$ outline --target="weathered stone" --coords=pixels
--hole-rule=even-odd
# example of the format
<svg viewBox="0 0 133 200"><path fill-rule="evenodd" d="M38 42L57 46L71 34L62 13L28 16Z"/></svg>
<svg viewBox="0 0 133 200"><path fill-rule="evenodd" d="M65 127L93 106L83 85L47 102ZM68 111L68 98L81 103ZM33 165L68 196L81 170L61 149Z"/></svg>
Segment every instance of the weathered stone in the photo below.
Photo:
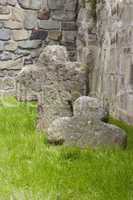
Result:
<svg viewBox="0 0 133 200"><path fill-rule="evenodd" d="M0 40L6 41L10 40L10 31L5 29L1 29L0 32Z"/></svg>
<svg viewBox="0 0 133 200"><path fill-rule="evenodd" d="M23 23L24 22L25 12L22 8L18 7L14 7L12 10L12 14L11 19L13 21L15 21Z"/></svg>
<svg viewBox="0 0 133 200"><path fill-rule="evenodd" d="M59 41L62 36L62 35L61 31L48 31L48 39L51 40Z"/></svg>
<svg viewBox="0 0 133 200"><path fill-rule="evenodd" d="M61 29L65 31L76 31L77 30L77 26L75 22L62 22L61 25Z"/></svg>
<svg viewBox="0 0 133 200"><path fill-rule="evenodd" d="M18 47L24 49L33 49L37 48L41 46L41 41L39 40L24 40L26 41L22 41L18 42Z"/></svg>
<svg viewBox="0 0 133 200"><path fill-rule="evenodd" d="M37 27L37 13L34 11L26 11L25 15L24 26L26 29L30 30Z"/></svg>
<svg viewBox="0 0 133 200"><path fill-rule="evenodd" d="M99 107L100 103L97 99L89 97L80 97L76 102L74 106L74 116L72 117L66 117L58 118L54 121L52 123L48 129L48 140L50 143L57 144L62 144L70 146L89 147L97 147L101 146L106 147L110 147L119 146L125 148L127 143L127 138L125 132L119 128L115 126L111 125L105 123L100 120L105 115L103 107Z"/></svg>
<svg viewBox="0 0 133 200"><path fill-rule="evenodd" d="M9 20L11 18L12 12L11 8L7 6L4 7L2 6L0 7L1 9L0 11L1 13L0 13L0 20ZM0 4L1 5L1 4ZM2 5L3 5L3 4Z"/></svg>
<svg viewBox="0 0 133 200"><path fill-rule="evenodd" d="M0 6L0 15L3 14L8 14L6 15L10 14L10 10L9 7L5 6Z"/></svg>
<svg viewBox="0 0 133 200"><path fill-rule="evenodd" d="M97 22L98 44L98 55L97 62L95 67L96 71L95 71L93 79L92 78L93 91L96 91L97 96L102 99L105 104L108 104L111 115L122 120L126 121L131 124L133 124L133 95L132 84L133 86L132 75L133 55L131 52L131 48L133 41L133 31L132 24L133 14L132 16L133 10L132 1L117 1L105 0L104 3L100 2L97 9Z"/></svg>
<svg viewBox="0 0 133 200"><path fill-rule="evenodd" d="M8 52L4 52L0 54L0 59L1 61L5 61L12 60L13 56L12 53Z"/></svg>
<svg viewBox="0 0 133 200"><path fill-rule="evenodd" d="M40 29L35 30L37 29L34 30L33 29L30 37L30 40L45 40L46 39L48 35L48 31L47 31Z"/></svg>
<svg viewBox="0 0 133 200"><path fill-rule="evenodd" d="M19 41L28 39L30 36L30 32L26 30L22 29L24 30L14 30L12 31L13 35L13 39L16 41Z"/></svg>
<svg viewBox="0 0 133 200"><path fill-rule="evenodd" d="M7 70L5 69L12 70L18 70L22 69L23 65L23 62L21 57L20 59L14 60L12 60L0 62L0 70L5 70L3 69Z"/></svg>
<svg viewBox="0 0 133 200"><path fill-rule="evenodd" d="M76 39L77 32L75 31L63 31L62 36L62 41L64 44L67 43L75 43Z"/></svg>
<svg viewBox="0 0 133 200"><path fill-rule="evenodd" d="M23 56L27 56L31 53L30 50L17 48L18 49L14 52L18 55Z"/></svg>
<svg viewBox="0 0 133 200"><path fill-rule="evenodd" d="M74 116L84 116L89 119L99 120L103 120L107 117L108 113L105 110L103 106L103 103L98 99L93 97L85 96L81 96L83 97L79 97L74 103L73 106Z"/></svg>
<svg viewBox="0 0 133 200"><path fill-rule="evenodd" d="M62 10L53 10L52 13L52 18L53 20L68 21L74 21L76 17L76 12L69 11L65 10L66 11Z"/></svg>
<svg viewBox="0 0 133 200"><path fill-rule="evenodd" d="M3 81L3 89L7 90L12 89L15 87L15 80L12 80L14 79L7 77L9 78L5 78Z"/></svg>
<svg viewBox="0 0 133 200"><path fill-rule="evenodd" d="M33 9L34 10L42 8L41 7L41 0L36 0L38 1L34 0L18 0L18 2L22 8L27 9Z"/></svg>
<svg viewBox="0 0 133 200"><path fill-rule="evenodd" d="M5 44L5 50L8 51L14 51L12 52L16 51L17 47L17 43L15 41L11 41Z"/></svg>
<svg viewBox="0 0 133 200"><path fill-rule="evenodd" d="M54 0L56 1L50 0L48 0L48 5L49 9L54 9L52 10L58 9L56 10L61 9L65 8L64 7L64 0L60 1L61 0Z"/></svg>
<svg viewBox="0 0 133 200"><path fill-rule="evenodd" d="M62 10L65 9L63 10L75 11L77 3L77 0L58 0L52 1L54 0L48 0L48 7L53 10L60 10L58 9Z"/></svg>
<svg viewBox="0 0 133 200"><path fill-rule="evenodd" d="M61 23L57 21L51 20L42 20L44 21L40 20L39 25L40 28L47 30L59 30L61 27Z"/></svg>
<svg viewBox="0 0 133 200"><path fill-rule="evenodd" d="M23 23L17 21L13 21L9 20L9 21L4 22L4 26L5 28L14 29L22 29L23 27Z"/></svg>

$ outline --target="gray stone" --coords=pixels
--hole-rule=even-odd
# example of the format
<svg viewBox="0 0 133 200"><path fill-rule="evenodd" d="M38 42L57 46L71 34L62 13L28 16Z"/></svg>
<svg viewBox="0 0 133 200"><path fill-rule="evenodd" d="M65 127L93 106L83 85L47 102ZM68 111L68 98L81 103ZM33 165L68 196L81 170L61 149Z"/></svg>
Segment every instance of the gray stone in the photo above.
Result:
<svg viewBox="0 0 133 200"><path fill-rule="evenodd" d="M87 97L80 97L75 103L74 107L75 113L74 111L74 116L70 117L66 117L58 118L52 122L48 129L48 140L50 143L57 144L63 144L68 146L89 147L112 147L119 146L123 148L125 148L127 143L127 137L124 131L117 127L112 125L107 124L101 121L100 119L105 115L102 107L99 107L99 100L95 98Z"/></svg>
<svg viewBox="0 0 133 200"><path fill-rule="evenodd" d="M4 71L5 70L13 70L11 71L15 70L13 71L17 70L21 70L23 66L23 61L21 57L20 59L14 60L4 61L0 62L0 70ZM6 77L6 74L5 75Z"/></svg>
<svg viewBox="0 0 133 200"><path fill-rule="evenodd" d="M22 29L20 30L14 30L12 31L13 37L14 40L17 41L25 40L29 39L30 35L30 31L29 31Z"/></svg>
<svg viewBox="0 0 133 200"><path fill-rule="evenodd" d="M12 60L13 56L13 54L9 52L4 52L0 54L0 59L1 61L5 61Z"/></svg>
<svg viewBox="0 0 133 200"><path fill-rule="evenodd" d="M76 12L69 11L65 10L66 11L62 10L54 10L51 15L52 15L52 19L54 20L67 21L74 21L76 17Z"/></svg>
<svg viewBox="0 0 133 200"><path fill-rule="evenodd" d="M16 42L12 40L8 41L10 42L6 42L5 47L6 52L7 51L11 51L12 52L16 51L17 47L17 42Z"/></svg>
<svg viewBox="0 0 133 200"><path fill-rule="evenodd" d="M10 9L6 6L0 6L0 15L3 14L10 14Z"/></svg>
<svg viewBox="0 0 133 200"><path fill-rule="evenodd" d="M11 7L7 6L8 5L4 6L3 5L5 4L0 4L0 20L4 20L2 21L7 20L9 20L11 18L12 14L12 12ZM2 6L1 7L1 5L2 5Z"/></svg>
<svg viewBox="0 0 133 200"><path fill-rule="evenodd" d="M72 22L62 22L61 25L61 30L68 31L76 31L77 30L77 26L75 22L74 21Z"/></svg>
<svg viewBox="0 0 133 200"><path fill-rule="evenodd" d="M70 11L75 11L77 3L77 0L53 0L55 1L51 0L48 0L48 7L51 9L56 10L54 9L58 10L61 9L59 10L64 10L62 9Z"/></svg>
<svg viewBox="0 0 133 200"><path fill-rule="evenodd" d="M4 23L4 27L10 29L22 29L23 27L23 23L21 22L9 20L10 21L5 21Z"/></svg>
<svg viewBox="0 0 133 200"><path fill-rule="evenodd" d="M26 41L22 41L18 42L18 47L24 49L33 49L37 48L41 46L41 41L39 40L24 40Z"/></svg>
<svg viewBox="0 0 133 200"><path fill-rule="evenodd" d="M5 29L1 29L0 32L0 40L6 41L10 40L10 31Z"/></svg>
<svg viewBox="0 0 133 200"><path fill-rule="evenodd" d="M34 11L27 11L29 10L25 11L25 12L24 27L29 30L34 29L32 28L37 28L37 13Z"/></svg>
<svg viewBox="0 0 133 200"><path fill-rule="evenodd" d="M41 28L47 30L60 30L61 28L61 23L57 21L51 20L40 20L39 23L39 28Z"/></svg>
<svg viewBox="0 0 133 200"><path fill-rule="evenodd" d="M15 80L11 78L7 77L9 78L5 78L3 81L3 89L7 90L12 89L15 87Z"/></svg>
<svg viewBox="0 0 133 200"><path fill-rule="evenodd" d="M121 1L117 2L105 0L104 3L100 2L97 8L97 22L98 44L98 56L96 65L94 75L92 81L93 89L98 97L102 99L105 105L108 104L109 106L110 114L114 117L125 121L133 125L133 83L132 79L133 75L132 73L133 63L133 55L131 52L133 41L133 27L132 29L133 10L132 1Z"/></svg>
<svg viewBox="0 0 133 200"><path fill-rule="evenodd" d="M76 39L77 32L75 31L63 31L62 34L62 42L63 44L70 43L75 43Z"/></svg>
<svg viewBox="0 0 133 200"><path fill-rule="evenodd" d="M18 2L22 8L27 9L34 9L32 10L40 9L42 4L41 5L41 0L18 0Z"/></svg>

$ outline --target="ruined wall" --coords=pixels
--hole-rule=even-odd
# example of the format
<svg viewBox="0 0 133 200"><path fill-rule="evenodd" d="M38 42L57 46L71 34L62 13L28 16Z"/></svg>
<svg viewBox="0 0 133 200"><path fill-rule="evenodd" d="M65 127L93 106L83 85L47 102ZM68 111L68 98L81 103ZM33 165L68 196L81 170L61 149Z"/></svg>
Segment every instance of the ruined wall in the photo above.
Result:
<svg viewBox="0 0 133 200"><path fill-rule="evenodd" d="M15 93L15 78L18 73L24 65L33 64L37 59L41 51L46 45L51 44L59 44L67 46L71 60L75 59L75 50L76 26L75 22L76 16L77 0L68 1L62 0L0 0L0 95L5 94L11 95Z"/></svg>
<svg viewBox="0 0 133 200"><path fill-rule="evenodd" d="M93 80L93 91L96 91L96 95L102 99L105 104L109 106L110 113L115 117L126 121L133 124L133 0L109 0L101 1L103 0L98 0L97 5L97 25L98 47L98 57L97 64L95 67L95 77Z"/></svg>

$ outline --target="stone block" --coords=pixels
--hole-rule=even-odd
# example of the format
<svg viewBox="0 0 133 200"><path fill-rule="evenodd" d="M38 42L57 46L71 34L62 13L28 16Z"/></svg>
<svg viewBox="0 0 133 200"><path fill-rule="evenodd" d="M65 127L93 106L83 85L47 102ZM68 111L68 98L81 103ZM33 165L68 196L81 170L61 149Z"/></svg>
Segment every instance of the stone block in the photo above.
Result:
<svg viewBox="0 0 133 200"><path fill-rule="evenodd" d="M23 23L24 21L25 14L25 10L19 7L15 7L12 9L12 13L11 20Z"/></svg>
<svg viewBox="0 0 133 200"><path fill-rule="evenodd" d="M12 11L10 7L6 6L3 7L2 5L1 7L0 20L9 20L10 19L12 15Z"/></svg>
<svg viewBox="0 0 133 200"><path fill-rule="evenodd" d="M76 17L76 12L69 11L65 10L67 11L61 10L54 10L51 12L51 16L53 20L66 21L74 21Z"/></svg>
<svg viewBox="0 0 133 200"><path fill-rule="evenodd" d="M51 20L40 20L39 23L39 28L41 28L47 30L59 30L61 27L61 23L57 21Z"/></svg>
<svg viewBox="0 0 133 200"><path fill-rule="evenodd" d="M18 42L18 47L24 49L33 49L37 48L41 46L41 40L24 40L26 41L22 41Z"/></svg>
<svg viewBox="0 0 133 200"><path fill-rule="evenodd" d="M9 78L5 78L3 81L3 89L6 90L13 89L15 86L15 80L11 78L7 77Z"/></svg>
<svg viewBox="0 0 133 200"><path fill-rule="evenodd" d="M76 42L76 38L77 32L75 31L63 31L62 34L62 43L65 43L63 44L68 43L75 43Z"/></svg>
<svg viewBox="0 0 133 200"><path fill-rule="evenodd" d="M42 1L40 0L18 0L19 5L23 8L26 9L36 10L40 9L42 5Z"/></svg>
<svg viewBox="0 0 133 200"><path fill-rule="evenodd" d="M61 25L61 30L68 31L76 31L77 30L77 26L75 22L74 21L72 22L62 22Z"/></svg>
<svg viewBox="0 0 133 200"><path fill-rule="evenodd" d="M1 61L5 61L12 60L13 56L13 54L9 52L4 52L0 54L0 59Z"/></svg>
<svg viewBox="0 0 133 200"><path fill-rule="evenodd" d="M25 28L30 30L34 28L37 28L37 12L33 11L25 11L24 27Z"/></svg>
<svg viewBox="0 0 133 200"><path fill-rule="evenodd" d="M10 14L10 10L8 6L1 6L0 4L0 15L4 15L2 14L6 15Z"/></svg>
<svg viewBox="0 0 133 200"><path fill-rule="evenodd" d="M11 34L10 30L5 29L1 29L0 32L0 40L6 41L10 40L11 36Z"/></svg>
<svg viewBox="0 0 133 200"><path fill-rule="evenodd" d="M48 31L48 39L50 40L59 41L60 40L62 36L62 32L60 31L55 31L57 30L53 31Z"/></svg>
<svg viewBox="0 0 133 200"><path fill-rule="evenodd" d="M33 29L30 37L30 40L45 40L46 39L48 35L48 31L47 31L40 29L35 29L34 31Z"/></svg>
<svg viewBox="0 0 133 200"><path fill-rule="evenodd" d="M12 52L16 51L17 47L17 42L16 42L12 40L11 40L5 44L5 50L8 51L12 51L10 52L14 51Z"/></svg>
<svg viewBox="0 0 133 200"><path fill-rule="evenodd" d="M14 30L12 31L13 35L13 39L16 41L19 41L28 39L30 36L30 32L26 30L22 29L24 30Z"/></svg>
<svg viewBox="0 0 133 200"><path fill-rule="evenodd" d="M16 55L20 55L20 58L22 56L26 56L30 55L31 51L30 53L30 50L17 48L17 50L15 52Z"/></svg>
<svg viewBox="0 0 133 200"><path fill-rule="evenodd" d="M56 10L60 9L63 9L64 7L64 0L53 0L55 1L51 0L48 0L48 5L49 9L54 9L52 10L58 9Z"/></svg>
<svg viewBox="0 0 133 200"><path fill-rule="evenodd" d="M0 70L4 71L4 69L6 73L7 71L8 70L13 70L11 71L15 70L19 70L23 68L23 59L21 58L16 60L12 60L4 61L0 62ZM5 75L6 77L6 74Z"/></svg>
<svg viewBox="0 0 133 200"><path fill-rule="evenodd" d="M76 11L76 7L78 3L78 0L66 0L64 3L64 10L71 11L75 12Z"/></svg>
<svg viewBox="0 0 133 200"><path fill-rule="evenodd" d="M9 20L4 22L4 27L10 29L22 29L23 27L23 23L21 22Z"/></svg>

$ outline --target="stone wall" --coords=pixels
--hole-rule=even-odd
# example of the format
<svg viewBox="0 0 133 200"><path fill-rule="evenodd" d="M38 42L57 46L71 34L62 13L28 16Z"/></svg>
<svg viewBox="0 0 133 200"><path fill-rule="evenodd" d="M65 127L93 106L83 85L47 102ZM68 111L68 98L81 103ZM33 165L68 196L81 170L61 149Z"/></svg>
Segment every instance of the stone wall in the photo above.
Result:
<svg viewBox="0 0 133 200"><path fill-rule="evenodd" d="M0 94L9 94L7 95L15 94L15 78L17 74L24 65L33 64L37 59L41 52L42 48L49 44L59 44L64 45L67 47L71 59L74 60L75 58L76 46L75 48L76 28L76 24L75 22L76 18L77 0L39 0L0 0Z"/></svg>
<svg viewBox="0 0 133 200"><path fill-rule="evenodd" d="M97 4L97 25L98 47L98 59L97 64L94 71L95 77L93 80L93 91L97 93L95 94L100 97L105 104L109 106L110 114L115 117L126 121L133 124L133 1L131 0L114 0L116 1L108 0L103 1L99 0Z"/></svg>

